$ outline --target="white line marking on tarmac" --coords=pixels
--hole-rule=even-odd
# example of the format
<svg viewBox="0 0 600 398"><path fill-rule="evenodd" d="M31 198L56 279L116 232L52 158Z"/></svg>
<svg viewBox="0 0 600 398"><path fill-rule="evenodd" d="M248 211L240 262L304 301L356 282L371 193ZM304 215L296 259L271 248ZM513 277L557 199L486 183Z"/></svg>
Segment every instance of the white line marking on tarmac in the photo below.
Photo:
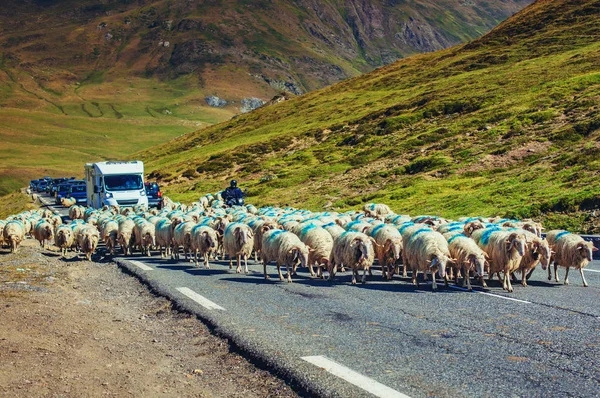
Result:
<svg viewBox="0 0 600 398"><path fill-rule="evenodd" d="M370 378L360 374L323 356L308 356L300 358L318 367L322 368L328 372L354 385L359 387L372 394L378 397L393 398L410 398L410 397L386 386Z"/></svg>
<svg viewBox="0 0 600 398"><path fill-rule="evenodd" d="M495 294L491 293L473 290L474 293L477 293L509 300L523 303L527 304L531 304L531 302L523 300L513 298ZM449 285L449 287L455 289L464 291L468 291L468 289L456 286Z"/></svg>
<svg viewBox="0 0 600 398"><path fill-rule="evenodd" d="M211 310L215 309L225 311L225 308L224 308L209 300L199 294L188 288L184 287L180 287L175 290L177 290L199 304L208 309Z"/></svg>
<svg viewBox="0 0 600 398"><path fill-rule="evenodd" d="M130 260L131 263L141 269L145 271L150 271L154 269L150 267L139 261L134 260Z"/></svg>
<svg viewBox="0 0 600 398"><path fill-rule="evenodd" d="M593 272L600 273L600 270L597 270L584 268L584 271Z"/></svg>

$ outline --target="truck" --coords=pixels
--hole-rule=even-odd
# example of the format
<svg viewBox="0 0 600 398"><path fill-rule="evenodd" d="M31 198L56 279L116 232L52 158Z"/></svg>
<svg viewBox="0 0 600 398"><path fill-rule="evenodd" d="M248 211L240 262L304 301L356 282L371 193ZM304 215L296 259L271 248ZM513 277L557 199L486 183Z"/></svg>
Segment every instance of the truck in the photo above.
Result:
<svg viewBox="0 0 600 398"><path fill-rule="evenodd" d="M105 205L132 206L142 206L148 209L148 200L146 194L144 183L144 166L142 161L110 161L91 163L86 163L84 172L86 185L87 199L87 205L94 208L100 208Z"/></svg>

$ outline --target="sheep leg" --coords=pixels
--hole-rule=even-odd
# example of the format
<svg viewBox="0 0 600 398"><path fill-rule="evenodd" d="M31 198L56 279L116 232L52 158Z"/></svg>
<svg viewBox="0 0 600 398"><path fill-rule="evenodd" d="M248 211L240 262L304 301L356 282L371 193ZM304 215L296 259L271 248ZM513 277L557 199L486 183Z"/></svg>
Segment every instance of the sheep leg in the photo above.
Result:
<svg viewBox="0 0 600 398"><path fill-rule="evenodd" d="M435 273L432 272L432 290L435 291L437 290L437 285L436 280ZM426 272L422 275L426 276Z"/></svg>
<svg viewBox="0 0 600 398"><path fill-rule="evenodd" d="M292 280L289 266L286 262L286 273L287 281L288 283L292 283Z"/></svg>
<svg viewBox="0 0 600 398"><path fill-rule="evenodd" d="M266 280L270 279L270 278L267 273L267 260L266 262L264 258L261 260L263 261L263 265L264 277Z"/></svg>
<svg viewBox="0 0 600 398"><path fill-rule="evenodd" d="M363 268L363 273L361 283L364 284L366 283L366 277L367 269L365 268ZM370 268L367 270L369 270L369 274L371 274L370 272Z"/></svg>
<svg viewBox="0 0 600 398"><path fill-rule="evenodd" d="M465 270L464 274L463 283L463 288L466 280L466 282L468 291L471 292L472 290L472 288L470 280L470 276L468 270Z"/></svg>
<svg viewBox="0 0 600 398"><path fill-rule="evenodd" d="M237 254L239 255L236 255L236 262L237 266L236 269L236 273L241 273L241 255Z"/></svg>
<svg viewBox="0 0 600 398"><path fill-rule="evenodd" d="M558 264L555 260L554 265L554 274L555 280L558 284L560 281L560 280L558 276Z"/></svg>
<svg viewBox="0 0 600 398"><path fill-rule="evenodd" d="M244 268L245 274L248 274L249 272L247 264L248 256L246 255L244 255Z"/></svg>
<svg viewBox="0 0 600 398"><path fill-rule="evenodd" d="M583 282L583 286L585 287L589 287L588 286L587 282L584 276L583 268L579 268L580 274Z"/></svg>
<svg viewBox="0 0 600 398"><path fill-rule="evenodd" d="M566 269L564 283L565 285L569 285L568 275L569 273L570 267L567 266Z"/></svg>
<svg viewBox="0 0 600 398"><path fill-rule="evenodd" d="M482 286L483 287L487 287L487 284L486 283L483 275L481 275L480 278L480 282Z"/></svg>
<svg viewBox="0 0 600 398"><path fill-rule="evenodd" d="M523 287L526 287L527 285L527 272L524 268L521 272L522 272L522 278L521 283Z"/></svg>
<svg viewBox="0 0 600 398"><path fill-rule="evenodd" d="M309 270L311 277L315 277L316 275L314 271L313 264L312 260L308 265L309 269Z"/></svg>
<svg viewBox="0 0 600 398"><path fill-rule="evenodd" d="M352 285L356 285L356 278L358 275L358 273L355 267L354 269L353 267L352 272Z"/></svg>
<svg viewBox="0 0 600 398"><path fill-rule="evenodd" d="M283 281L284 279L284 278L281 271L281 267L279 263L277 261L277 264L276 264L279 277L280 281ZM287 268L287 265L286 266Z"/></svg>
<svg viewBox="0 0 600 398"><path fill-rule="evenodd" d="M230 271L232 268L232 259L230 256L229 261L230 259L229 266Z"/></svg>
<svg viewBox="0 0 600 398"><path fill-rule="evenodd" d="M337 265L333 261L328 264L328 271L329 275L328 277L328 281L332 281L334 279Z"/></svg>
<svg viewBox="0 0 600 398"><path fill-rule="evenodd" d="M412 272L412 284L418 287L419 286L418 279L418 271L413 269Z"/></svg>
<svg viewBox="0 0 600 398"><path fill-rule="evenodd" d="M552 279L551 273L551 269L552 267L550 263L548 266L548 280L551 281Z"/></svg>

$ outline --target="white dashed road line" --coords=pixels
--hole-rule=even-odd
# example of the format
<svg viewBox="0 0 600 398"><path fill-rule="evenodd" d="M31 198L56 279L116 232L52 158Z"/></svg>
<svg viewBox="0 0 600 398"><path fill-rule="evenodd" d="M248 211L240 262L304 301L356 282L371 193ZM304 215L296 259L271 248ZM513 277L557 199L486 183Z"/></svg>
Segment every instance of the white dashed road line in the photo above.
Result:
<svg viewBox="0 0 600 398"><path fill-rule="evenodd" d="M180 287L175 290L177 290L189 298L206 308L206 309L213 310L215 309L225 311L225 308L224 308L209 300L199 294L188 288L184 287Z"/></svg>
<svg viewBox="0 0 600 398"><path fill-rule="evenodd" d="M370 378L360 374L323 356L308 356L300 358L356 386L378 397L387 398L410 398L410 397L386 386Z"/></svg>
<svg viewBox="0 0 600 398"><path fill-rule="evenodd" d="M522 303L527 304L531 304L531 302L523 300L513 298L495 294L491 293L473 290L474 293L477 293L490 296L508 300ZM448 287L455 289L463 291L468 291L468 289L457 286L448 285L450 286Z"/></svg>
<svg viewBox="0 0 600 398"><path fill-rule="evenodd" d="M139 261L134 260L130 260L130 263L145 271L150 271L154 269L150 267L143 263Z"/></svg>

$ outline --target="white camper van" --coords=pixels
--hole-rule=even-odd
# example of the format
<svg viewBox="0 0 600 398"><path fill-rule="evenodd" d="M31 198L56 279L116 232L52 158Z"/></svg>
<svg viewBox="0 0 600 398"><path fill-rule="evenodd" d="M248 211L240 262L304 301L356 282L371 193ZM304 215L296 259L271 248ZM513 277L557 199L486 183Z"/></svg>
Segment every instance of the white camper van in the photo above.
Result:
<svg viewBox="0 0 600 398"><path fill-rule="evenodd" d="M107 162L87 163L85 166L85 177L87 193L87 205L96 208L100 208L104 205L132 206L139 205L148 208L148 200L146 195L143 176L144 176L144 169L143 162L139 161L109 161Z"/></svg>

